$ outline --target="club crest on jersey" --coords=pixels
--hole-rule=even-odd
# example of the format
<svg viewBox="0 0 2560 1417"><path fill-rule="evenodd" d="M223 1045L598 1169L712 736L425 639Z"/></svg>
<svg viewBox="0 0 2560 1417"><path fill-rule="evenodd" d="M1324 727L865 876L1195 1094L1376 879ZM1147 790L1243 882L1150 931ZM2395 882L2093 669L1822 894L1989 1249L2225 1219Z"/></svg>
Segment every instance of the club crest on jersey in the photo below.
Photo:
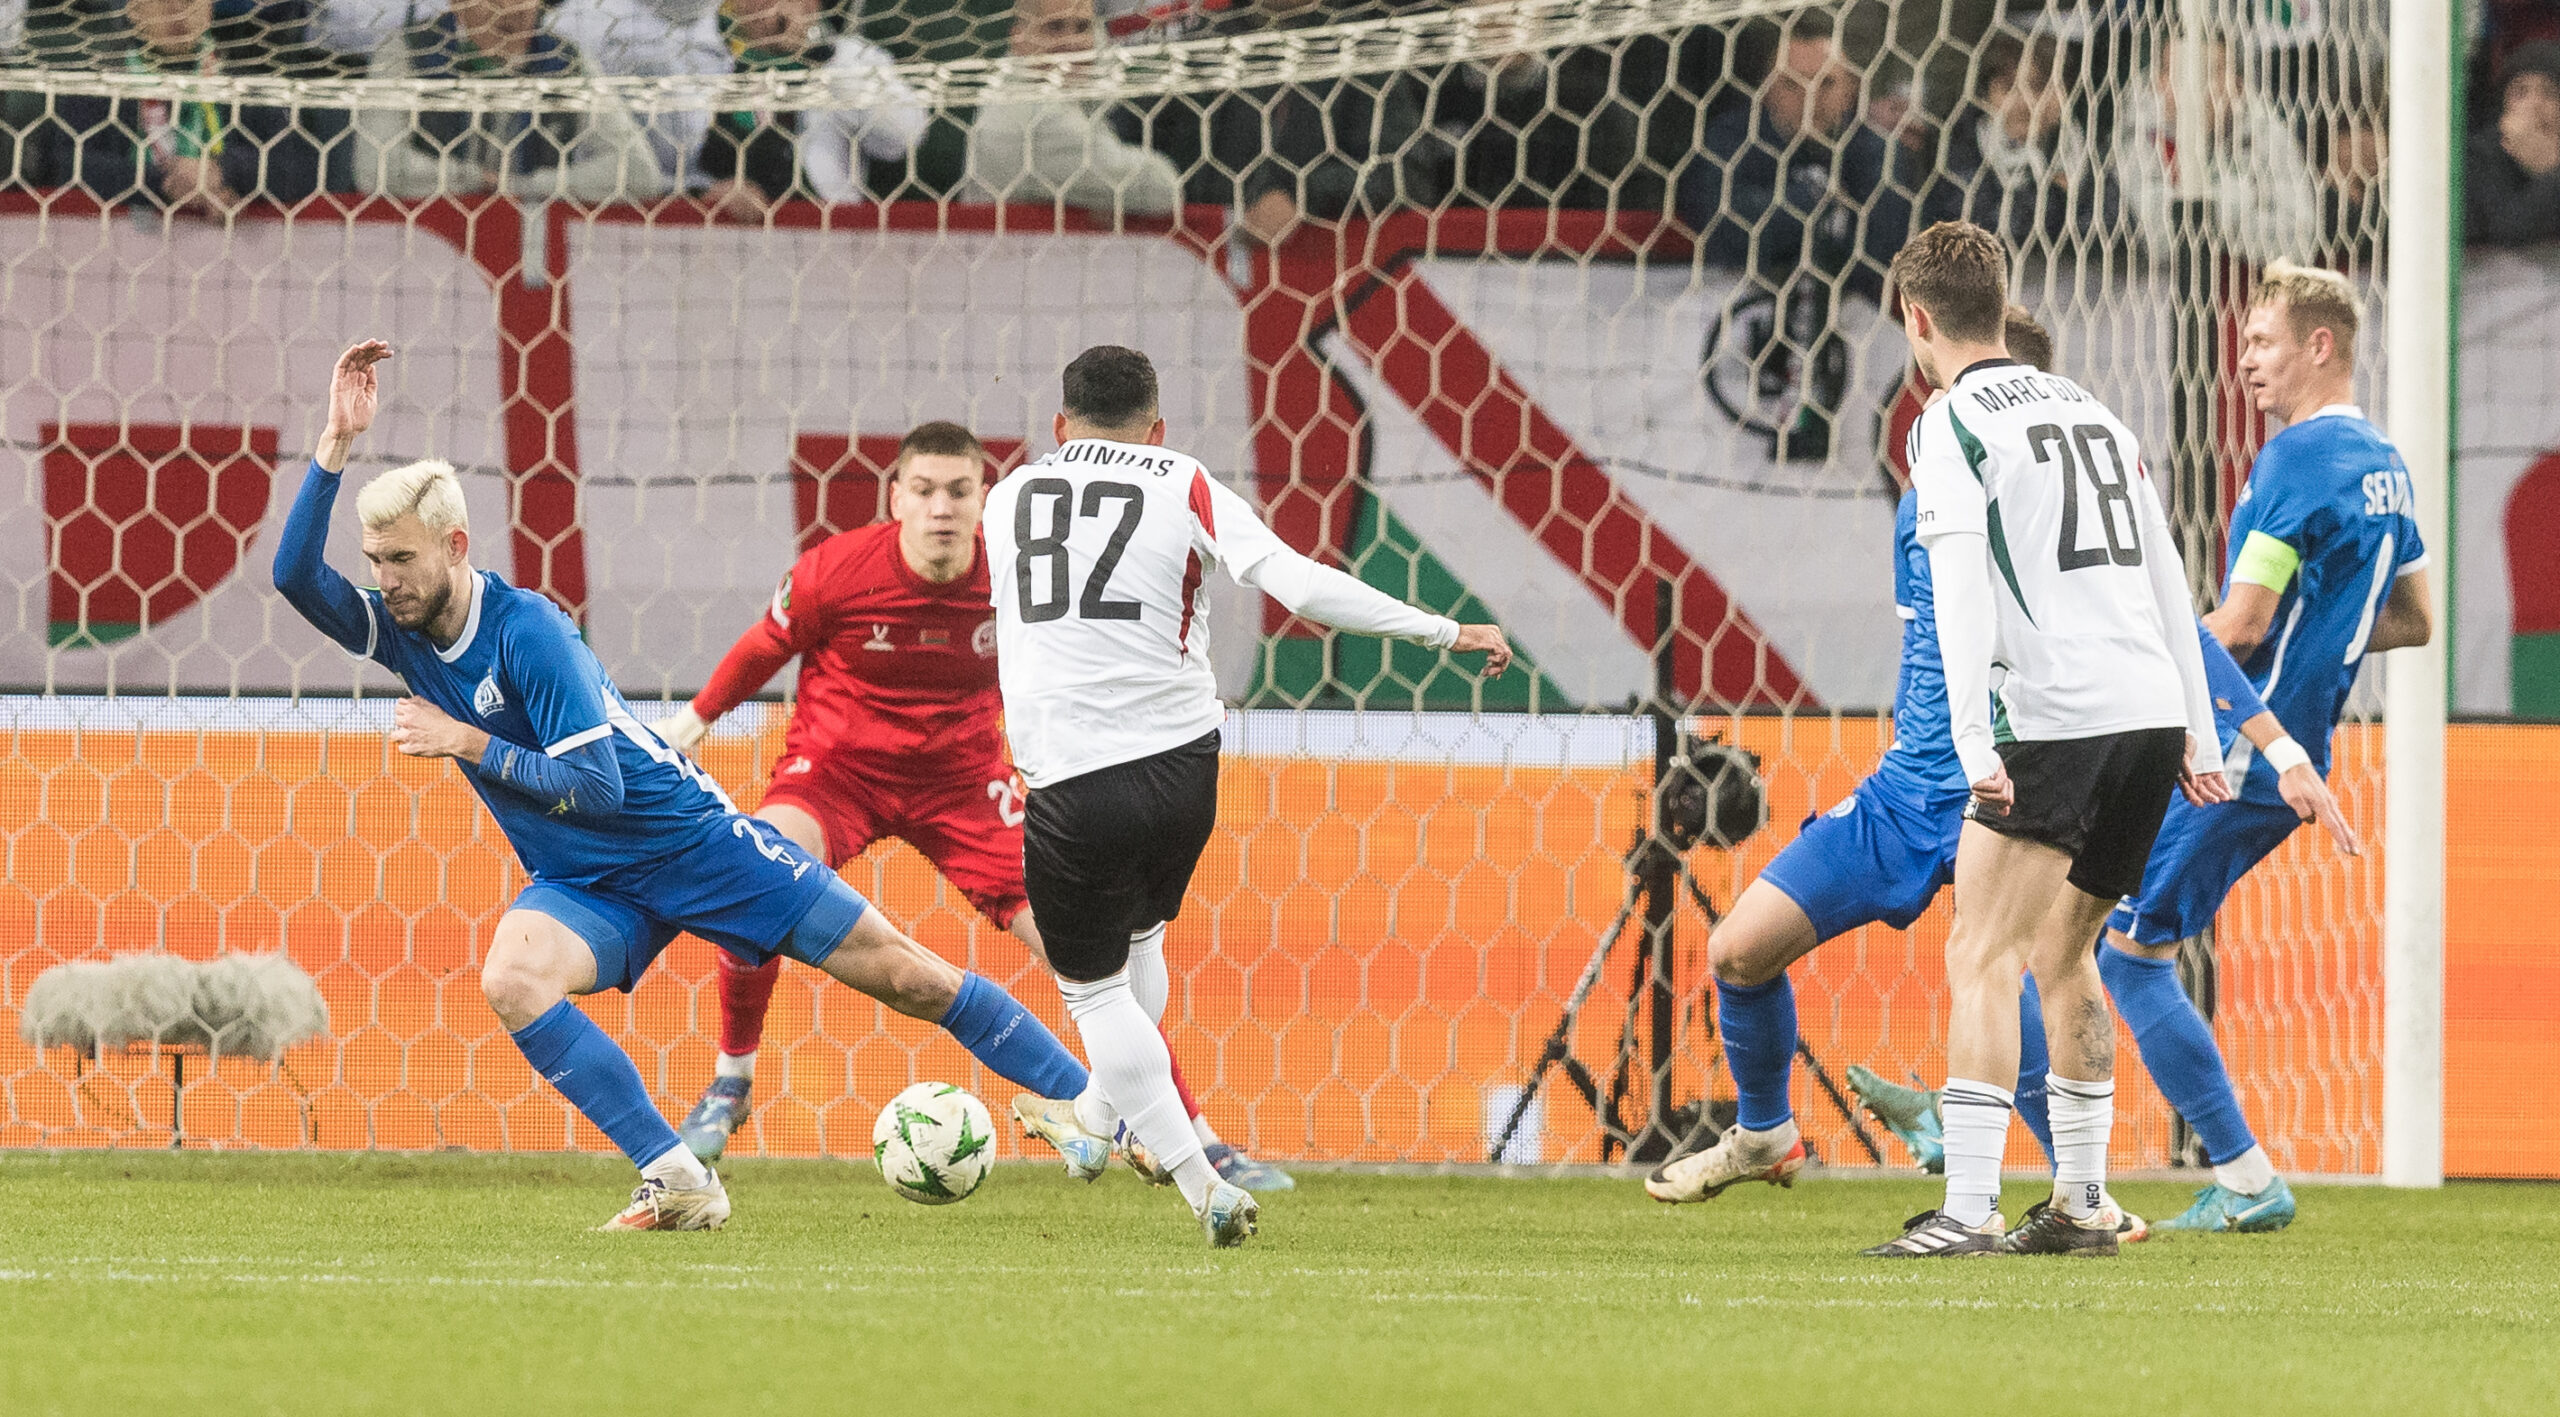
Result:
<svg viewBox="0 0 2560 1417"><path fill-rule="evenodd" d="M993 657L997 651L997 630L993 619L979 624L973 633L972 640L972 648L979 657Z"/></svg>
<svg viewBox="0 0 2560 1417"><path fill-rule="evenodd" d="M484 719L492 717L505 706L505 698L492 672L480 682L474 693L473 704L475 714Z"/></svg>
<svg viewBox="0 0 2560 1417"><path fill-rule="evenodd" d="M861 647L868 651L894 651L894 646L889 636L891 626L884 623L874 623L871 628L871 636Z"/></svg>

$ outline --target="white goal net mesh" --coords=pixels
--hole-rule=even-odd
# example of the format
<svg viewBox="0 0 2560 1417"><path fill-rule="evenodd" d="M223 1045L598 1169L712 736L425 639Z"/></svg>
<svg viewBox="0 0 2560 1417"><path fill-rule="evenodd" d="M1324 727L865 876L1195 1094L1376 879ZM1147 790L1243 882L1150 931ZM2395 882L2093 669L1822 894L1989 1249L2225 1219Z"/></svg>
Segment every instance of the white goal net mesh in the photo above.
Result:
<svg viewBox="0 0 2560 1417"><path fill-rule="evenodd" d="M1890 565L1901 431L1917 408L1899 332L1876 309L1884 263L1918 223L1966 215L2008 234L2059 364L2125 416L2169 489L2200 596L2218 579L2226 515L2262 430L2235 383L2236 326L2252 272L2277 256L2340 266L2378 296L2381 3L2225 4L2194 34L2147 5L1577 0L1478 5L1001 0L0 0L0 982L9 1010L55 965L137 953L285 953L319 982L331 1026L275 1061L0 1041L0 1144L535 1148L603 1145L527 1068L477 995L478 952L522 873L457 776L384 747L393 680L330 649L269 588L266 568L340 348L375 335L400 349L359 469L438 455L463 469L482 563L563 603L630 699L683 701L752 621L799 547L883 515L882 468L915 422L956 418L1007 456L1044 449L1060 366L1091 343L1134 344L1156 358L1173 433L1301 547L1403 597L1505 625L1525 663L1487 684L1416 648L1321 635L1243 594L1219 597L1212 633L1231 719L1221 831L1173 933L1172 1040L1211 1118L1232 1139L1283 1159L1484 1161L1627 891L1661 708L1761 755L1770 825L1732 849L1683 849L1706 903L1725 906L1808 814L1840 800L1888 742L1898 642ZM2201 974L2250 1119L2287 1170L2369 1171L2378 1161L2379 873L2301 835L2236 893ZM1685 888L1666 923L1671 991L1656 1010L1639 910L1566 1037L1596 1076L1597 1108L1552 1070L1503 1154L1540 1163L1608 1160L1668 1101L1729 1098L1703 992L1707 916ZM878 1105L920 1077L989 1085L941 1035L795 970L777 1000L745 1153L861 1155ZM1850 1062L1936 1080L1943 1055L1943 901L1910 933L1865 929L1798 968L1807 1046L1797 1109L1826 1161L1876 1159L1826 1089ZM674 1111L708 1078L717 1016L709 946L682 940L635 993L588 1001ZM1064 1022L1047 981L906 846L888 842L848 874L918 936ZM750 805L773 762L787 703L725 719L701 756ZM2174 1126L2125 1050L2120 1165L2168 1163ZM2370 839L2379 835L2378 739L2350 726L2332 782ZM350 517L331 558L357 570Z"/></svg>

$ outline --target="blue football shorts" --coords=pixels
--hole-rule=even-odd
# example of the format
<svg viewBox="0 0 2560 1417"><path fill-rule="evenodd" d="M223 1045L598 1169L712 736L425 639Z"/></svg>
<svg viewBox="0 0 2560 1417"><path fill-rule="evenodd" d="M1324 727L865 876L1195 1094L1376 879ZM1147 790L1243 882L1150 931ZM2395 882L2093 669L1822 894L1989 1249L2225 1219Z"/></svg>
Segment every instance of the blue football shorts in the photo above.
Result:
<svg viewBox="0 0 2560 1417"><path fill-rule="evenodd" d="M1897 929L1908 928L1952 879L1957 845L1963 828L1962 794L1929 794L1871 776L1835 807L1804 820L1798 836L1759 874L1803 909L1820 939L1827 940L1866 924L1880 922Z"/></svg>
<svg viewBox="0 0 2560 1417"><path fill-rule="evenodd" d="M589 946L596 959L596 990L629 990L677 934L690 931L754 965L779 954L816 966L825 960L865 912L869 903L829 869L770 826L738 814L712 819L686 848L579 885L537 879L521 892L510 908L537 911L567 926Z"/></svg>
<svg viewBox="0 0 2560 1417"><path fill-rule="evenodd" d="M2126 899L2109 918L2108 927L2143 945L2166 944L2196 936L2209 927L2234 885L2302 824L2290 807L2237 800L2199 809L2180 797L2172 800L2148 860L2138 894Z"/></svg>

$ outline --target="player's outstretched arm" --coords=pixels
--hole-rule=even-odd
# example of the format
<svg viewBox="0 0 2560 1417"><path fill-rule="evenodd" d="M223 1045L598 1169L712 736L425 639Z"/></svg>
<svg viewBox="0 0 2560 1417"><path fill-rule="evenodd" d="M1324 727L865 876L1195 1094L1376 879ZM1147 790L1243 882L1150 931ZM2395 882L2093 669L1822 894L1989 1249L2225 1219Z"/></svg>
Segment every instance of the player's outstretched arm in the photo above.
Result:
<svg viewBox="0 0 2560 1417"><path fill-rule="evenodd" d="M1487 653L1484 677L1500 677L1513 657L1503 630L1492 624L1466 625L1402 602L1337 569L1323 566L1283 543L1240 496L1201 475L1194 486L1194 511L1207 549L1239 584L1270 595L1294 615L1337 629L1414 641L1442 651Z"/></svg>
<svg viewBox="0 0 2560 1417"><path fill-rule="evenodd" d="M722 659L705 687L687 704L651 725L653 731L670 746L691 754L707 734L709 726L768 682L798 651L768 613L742 634Z"/></svg>
<svg viewBox="0 0 2560 1417"><path fill-rule="evenodd" d="M276 587L303 617L351 654L368 654L377 639L372 614L354 585L326 564L325 551L328 523L343 468L354 441L373 422L378 402L378 381L374 366L392 355L389 345L368 339L343 352L333 371L327 424L281 534L271 576Z"/></svg>
<svg viewBox="0 0 2560 1417"><path fill-rule="evenodd" d="M2241 723L2239 731L2277 771L2279 795L2303 822L2317 822L2331 837L2338 852L2351 857L2363 855L2360 839L2304 749L2289 735L2272 712L2263 709Z"/></svg>

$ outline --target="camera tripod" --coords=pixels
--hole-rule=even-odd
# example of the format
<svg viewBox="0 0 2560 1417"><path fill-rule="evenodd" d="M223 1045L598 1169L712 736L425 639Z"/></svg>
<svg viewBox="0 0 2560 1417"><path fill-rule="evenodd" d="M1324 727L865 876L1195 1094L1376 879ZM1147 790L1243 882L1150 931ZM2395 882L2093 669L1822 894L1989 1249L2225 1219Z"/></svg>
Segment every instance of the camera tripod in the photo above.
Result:
<svg viewBox="0 0 2560 1417"><path fill-rule="evenodd" d="M1488 1151L1488 1161L1498 1161L1511 1143L1552 1068L1560 1070L1601 1122L1603 1162L1618 1154L1633 1162L1660 1162L1709 1146L1723 1130L1706 1101L1672 1104L1670 1062L1677 1003L1671 968L1672 929L1669 884L1676 881L1713 927L1723 914L1697 881L1684 858L1657 836L1640 834L1623 859L1628 879L1621 906L1568 996L1561 1015L1508 1118ZM1573 1053L1572 1033L1614 950L1641 904L1645 914L1644 932L1652 947L1636 954L1616 1055L1605 1092L1591 1068ZM1871 1160L1881 1166L1884 1158L1859 1109L1801 1037L1795 1053ZM1650 1104L1641 1127L1634 1125L1627 1108L1638 1049L1639 1018L1650 1012ZM1664 883L1658 915L1655 906L1656 882Z"/></svg>
<svg viewBox="0 0 2560 1417"><path fill-rule="evenodd" d="M1602 1161L1621 1153L1632 1162L1664 1161L1710 1144L1722 1131L1705 1100L1674 1105L1672 1067L1679 998L1674 975L1674 907L1682 889L1714 926L1723 914L1689 870L1684 851L1697 844L1734 848L1767 824L1767 800L1756 756L1744 748L1683 734L1670 706L1677 697L1673 659L1674 594L1669 580L1656 580L1656 696L1645 712L1655 729L1648 830L1640 827L1622 861L1627 879L1620 908L1586 964L1486 1159L1501 1160L1551 1070L1559 1067L1602 1124ZM1646 948L1636 954L1615 1060L1605 1094L1593 1070L1573 1053L1572 1033L1614 949L1641 907ZM1872 1161L1882 1165L1882 1154L1856 1106L1801 1037L1795 1052ZM1641 1017L1646 1019L1649 1088L1643 1126L1636 1127L1629 1113Z"/></svg>

